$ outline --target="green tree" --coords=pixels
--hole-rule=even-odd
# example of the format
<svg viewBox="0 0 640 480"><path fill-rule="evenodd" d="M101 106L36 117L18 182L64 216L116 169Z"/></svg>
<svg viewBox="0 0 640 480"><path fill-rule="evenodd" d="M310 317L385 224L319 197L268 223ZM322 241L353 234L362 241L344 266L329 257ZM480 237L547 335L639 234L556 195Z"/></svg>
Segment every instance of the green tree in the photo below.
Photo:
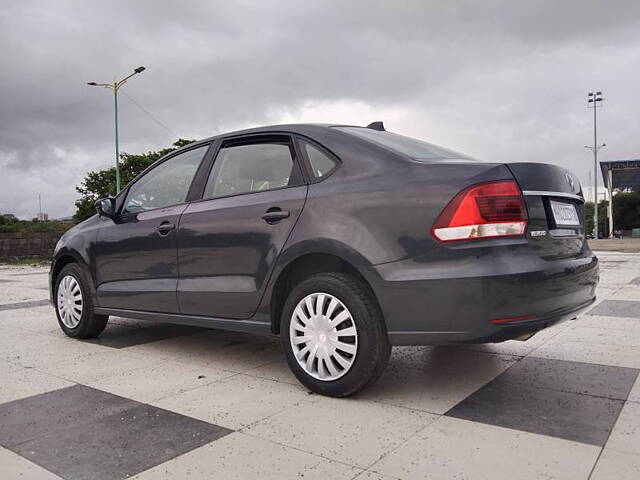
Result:
<svg viewBox="0 0 640 480"><path fill-rule="evenodd" d="M640 192L620 192L613 196L613 207L614 229L630 230L634 228L640 228Z"/></svg>
<svg viewBox="0 0 640 480"><path fill-rule="evenodd" d="M37 219L29 220L20 220L14 217L9 217L0 215L0 232L22 233L29 232L64 232L73 225L53 220L39 221Z"/></svg>
<svg viewBox="0 0 640 480"><path fill-rule="evenodd" d="M115 195L116 183L115 167L107 169L89 172L80 185L75 188L81 196L75 203L77 209L74 215L74 220L78 222L85 220L95 214L95 202L99 199ZM135 154L121 153L120 158L120 166L121 184L126 185L145 169L163 156L181 147L193 142L193 140L179 139L170 147L157 151L152 151L142 154Z"/></svg>
<svg viewBox="0 0 640 480"><path fill-rule="evenodd" d="M601 234L608 231L608 214L607 210L608 206L608 200L601 200L598 204L598 230L599 234ZM593 232L594 221L593 223L594 209L593 202L585 202L585 230L588 234Z"/></svg>
<svg viewBox="0 0 640 480"><path fill-rule="evenodd" d="M585 205L585 231L587 234L593 232L593 228L594 224L593 217L594 210L593 202L586 202Z"/></svg>
<svg viewBox="0 0 640 480"><path fill-rule="evenodd" d="M613 196L613 205L614 229L629 230L636 228L640 228L640 192L619 192ZM598 218L599 232L608 235L609 226L608 221L608 200L603 200L598 203ZM586 224L586 231L590 233L593 229L593 202L586 202L585 206Z"/></svg>

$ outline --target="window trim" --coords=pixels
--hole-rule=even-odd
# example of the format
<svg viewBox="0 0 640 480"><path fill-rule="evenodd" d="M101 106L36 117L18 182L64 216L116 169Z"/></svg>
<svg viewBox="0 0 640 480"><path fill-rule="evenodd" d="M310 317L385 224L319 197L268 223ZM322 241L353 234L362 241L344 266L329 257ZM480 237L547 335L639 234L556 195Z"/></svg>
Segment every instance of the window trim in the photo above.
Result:
<svg viewBox="0 0 640 480"><path fill-rule="evenodd" d="M295 138L295 142L298 149L303 160L305 173L309 184L313 184L321 182L333 175L342 165L342 161L340 158L327 148L319 143L307 137L296 135ZM310 160L305 148L304 143L308 143L322 152L335 162L335 166L324 175L321 177L316 177L314 173Z"/></svg>
<svg viewBox="0 0 640 480"><path fill-rule="evenodd" d="M217 139L215 151L211 156L209 164L204 170L202 184L199 188L197 198L192 199L192 203L196 203L234 197L275 191L302 186L308 183L299 162L300 155L295 146L295 140L293 135L287 133L269 132L264 133L258 133L228 136ZM280 187L267 190L262 190L250 192L244 192L215 197L205 197L205 191L216 160L222 148L244 145L259 144L263 143L287 143L289 148L293 163L292 172L292 176L295 180L295 183Z"/></svg>
<svg viewBox="0 0 640 480"><path fill-rule="evenodd" d="M189 145L170 153L159 159L136 176L116 197L117 206L116 211L118 216L124 218L130 218L136 216L141 213L145 213L187 204L192 201L193 191L200 174L202 168L207 162L212 151L212 147L217 142L207 141L193 145ZM187 193L185 201L178 203L135 212L125 212L124 210L130 190L135 184L154 169L166 162L177 156L202 147L207 147L203 156L193 177Z"/></svg>

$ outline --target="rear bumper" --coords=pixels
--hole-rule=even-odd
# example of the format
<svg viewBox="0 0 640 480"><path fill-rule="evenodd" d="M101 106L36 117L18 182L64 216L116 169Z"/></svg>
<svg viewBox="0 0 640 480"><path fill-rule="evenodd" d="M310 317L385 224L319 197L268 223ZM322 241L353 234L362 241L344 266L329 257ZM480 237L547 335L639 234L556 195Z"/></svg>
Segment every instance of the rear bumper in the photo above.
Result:
<svg viewBox="0 0 640 480"><path fill-rule="evenodd" d="M395 345L430 345L460 343L480 343L504 341L540 330L560 321L572 318L595 301L595 289L599 279L597 258L588 250L577 258L549 261L543 260L526 248L501 249L477 251L477 255L439 260L414 259L370 267L365 274L378 298L385 319L390 340ZM495 325L492 320L519 318L527 318Z"/></svg>

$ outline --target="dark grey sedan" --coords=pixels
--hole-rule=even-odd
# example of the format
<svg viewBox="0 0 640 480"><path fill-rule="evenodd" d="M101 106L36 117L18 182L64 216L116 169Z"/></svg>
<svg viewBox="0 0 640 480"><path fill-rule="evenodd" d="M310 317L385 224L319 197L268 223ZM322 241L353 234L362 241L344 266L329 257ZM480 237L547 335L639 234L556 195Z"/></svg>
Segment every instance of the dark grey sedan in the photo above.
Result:
<svg viewBox="0 0 640 480"><path fill-rule="evenodd" d="M491 342L527 337L563 319L571 318L594 301L598 274L597 260L585 242L583 194L576 176L558 166L538 163L485 163L431 144L385 131L380 121L365 127L330 125L280 125L225 134L194 143L159 160L128 185L117 197L98 201L98 214L66 232L57 245L51 270L51 293L61 328L72 338L93 338L103 331L110 315L280 336L289 365L300 381L315 392L336 396L351 395L375 380L387 365L392 345L426 345Z"/></svg>

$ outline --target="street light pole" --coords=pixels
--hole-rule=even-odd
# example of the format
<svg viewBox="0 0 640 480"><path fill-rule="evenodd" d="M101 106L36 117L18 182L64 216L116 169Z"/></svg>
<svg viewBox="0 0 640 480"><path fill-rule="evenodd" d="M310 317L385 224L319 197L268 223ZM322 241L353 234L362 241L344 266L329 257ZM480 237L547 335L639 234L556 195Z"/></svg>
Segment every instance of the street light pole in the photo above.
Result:
<svg viewBox="0 0 640 480"><path fill-rule="evenodd" d="M598 147L597 140L597 117L596 113L597 109L597 104L603 100L601 91L588 93L588 106L590 105L593 110L594 132L594 136L593 147L586 147L591 148L594 156L594 200L594 237L598 239L598 204L597 197L598 199L597 190L598 177L597 170L598 166L597 159L599 149L605 146L605 143Z"/></svg>
<svg viewBox="0 0 640 480"><path fill-rule="evenodd" d="M134 70L134 72L119 81L115 81L112 83L104 83L88 82L87 85L92 86L98 86L111 89L114 94L115 126L115 160L116 182L116 194L120 192L121 187L119 161L119 139L118 116L118 91L121 86L125 84L128 79L135 75L140 73L146 69L143 65Z"/></svg>
<svg viewBox="0 0 640 480"><path fill-rule="evenodd" d="M121 187L120 182L119 155L119 137L118 114L118 87L115 83L113 88L114 96L114 101L115 123L115 158L116 180L116 195L120 192Z"/></svg>

